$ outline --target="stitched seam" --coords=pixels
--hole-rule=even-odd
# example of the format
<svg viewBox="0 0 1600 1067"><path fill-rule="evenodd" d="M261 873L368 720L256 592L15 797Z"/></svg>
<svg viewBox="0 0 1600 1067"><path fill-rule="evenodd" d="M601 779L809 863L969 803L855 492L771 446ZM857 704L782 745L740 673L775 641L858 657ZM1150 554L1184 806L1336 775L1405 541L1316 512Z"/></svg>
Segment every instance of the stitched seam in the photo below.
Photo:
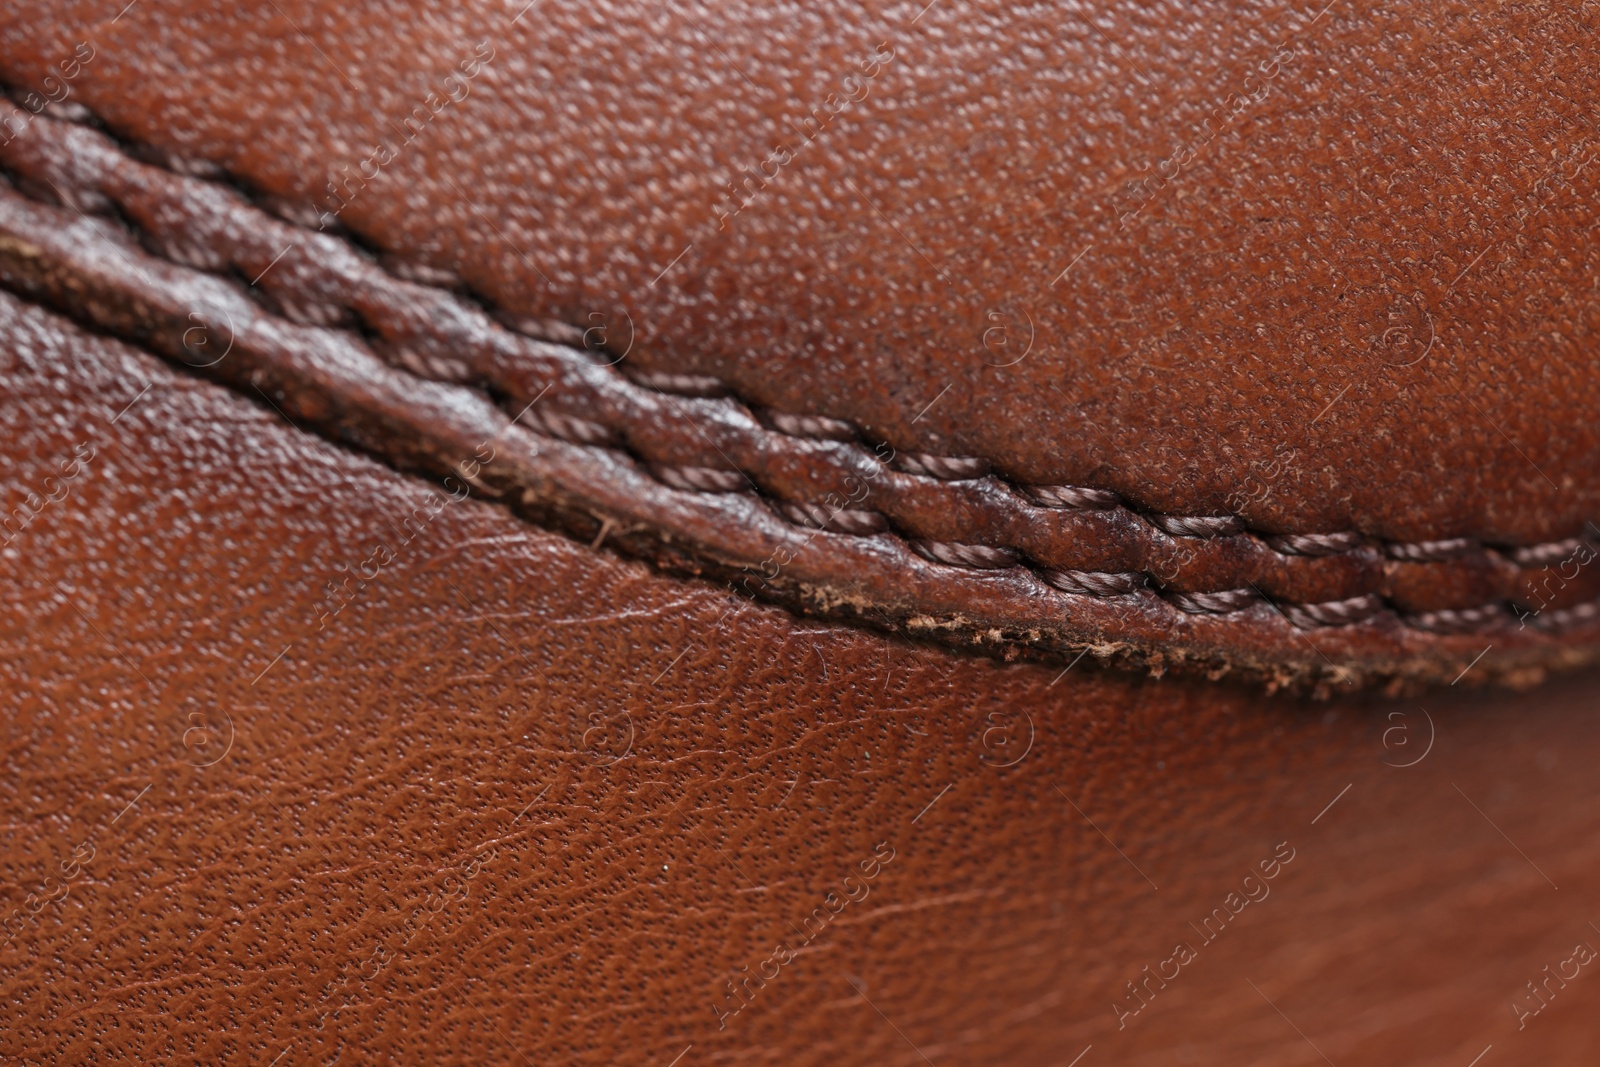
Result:
<svg viewBox="0 0 1600 1067"><path fill-rule="evenodd" d="M1516 557L1546 561L1564 554L1577 539L1570 537L1524 546L1499 546L1464 537L1406 542L1369 538L1357 531L1279 534L1252 527L1238 514L1186 515L1141 509L1113 490L1074 486L1020 483L994 471L985 457L945 456L901 450L897 456L897 469L941 480L967 480L987 476L1043 506L1088 509L1120 507L1172 536L1202 538L1240 534L1252 535L1283 555L1315 555L1315 550L1291 547L1296 542L1324 541L1352 547L1374 543L1391 559L1418 562L1439 562L1462 558L1477 550L1519 565ZM273 214L255 203L259 198L209 163L179 163L166 153L141 159L104 128L91 113L44 120L86 126L117 144L130 161L162 170L175 178L201 181L229 188L276 221L315 231L308 218ZM826 416L766 411L768 429L789 438L862 441L860 429L852 421ZM729 397L755 412L763 409L746 401L727 383L710 376L644 372L628 376L633 383L666 395ZM590 351L571 342L583 336L583 327L553 322L546 325L567 331L568 340L552 341L544 331L520 329L509 323L506 327L540 342L569 348L577 358L587 357ZM431 289L445 299L460 299L447 288L413 277L404 277L374 261L372 267L403 283ZM438 275L437 268L411 265L410 272ZM488 307L492 302L468 290L473 302ZM433 380L450 381L450 375L436 375ZM180 266L190 266L163 256ZM316 209L304 204L306 213Z"/></svg>
<svg viewBox="0 0 1600 1067"><path fill-rule="evenodd" d="M935 540L899 535L917 553L945 565L979 570L1024 566L1062 592L1106 598L1137 594L1151 576L1139 571L1095 572L1072 571L1036 564L1011 547ZM1295 625L1343 625L1371 618L1376 612L1364 610L1383 600L1372 593L1309 604L1270 601L1256 590L1232 589L1213 592L1166 592L1164 600L1179 610L1195 614L1240 614L1254 610L1259 600L1278 606ZM793 525L864 536L889 532L893 517L874 510L855 510L775 497L757 487L757 495L779 516ZM1476 607L1405 614L1387 605L1403 624L1427 631L1494 628L1509 621L1511 600L1498 600ZM640 465L669 488L699 492L737 492L751 485L738 470L646 462ZM1122 507L1152 527L1176 538L1204 539L1250 533L1238 516L1180 516L1140 511ZM991 474L994 480L1041 507L1101 511L1122 503L1110 491L1066 486L1019 486ZM916 453L897 453L892 467L919 477L941 480L968 480L988 473L988 462L974 457L945 457ZM842 440L860 433L852 423L826 417L766 412L765 430L796 440ZM590 447L615 447L610 429L566 412L538 412L541 431ZM1334 534L1305 534L1266 538L1267 547L1286 555L1350 550L1365 539L1349 532ZM1461 558L1476 546L1465 538L1442 541L1392 542L1384 545L1385 554L1394 559L1435 562ZM667 396L728 391L725 383L696 376L643 375L632 378L632 384ZM1584 605L1552 610L1534 621L1541 628L1589 618ZM1517 549L1516 556L1538 560L1574 544L1575 538ZM430 366L423 360L427 376L439 381L460 381L461 369ZM448 290L388 273L399 284L430 289L440 300L459 300ZM157 255L180 268L221 275L175 257ZM197 180L170 164L159 168L177 181ZM568 358L588 360L586 351L566 345ZM1493 548L1480 545L1477 550L1502 558ZM142 165L121 149L128 164ZM43 201L22 188L23 195Z"/></svg>

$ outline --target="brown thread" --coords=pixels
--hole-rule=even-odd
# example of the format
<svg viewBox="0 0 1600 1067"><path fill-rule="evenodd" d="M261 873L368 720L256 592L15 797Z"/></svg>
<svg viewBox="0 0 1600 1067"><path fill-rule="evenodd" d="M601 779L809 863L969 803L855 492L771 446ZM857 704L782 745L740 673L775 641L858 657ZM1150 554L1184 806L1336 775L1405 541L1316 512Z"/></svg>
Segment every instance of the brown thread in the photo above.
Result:
<svg viewBox="0 0 1600 1067"><path fill-rule="evenodd" d="M1587 537L1574 537L1568 539L1520 548L1510 550L1509 555L1512 561L1525 568L1536 568L1562 561L1577 552L1586 543Z"/></svg>
<svg viewBox="0 0 1600 1067"><path fill-rule="evenodd" d="M1593 600L1569 607L1539 613L1532 620L1534 627L1553 633L1558 633L1595 620L1600 617L1600 600Z"/></svg>
<svg viewBox="0 0 1600 1067"><path fill-rule="evenodd" d="M533 405L524 412L520 420L545 435L592 447L602 447L615 444L615 435L606 427L594 422ZM662 478L670 484L677 484ZM725 491L720 488L711 491Z"/></svg>
<svg viewBox="0 0 1600 1067"><path fill-rule="evenodd" d="M772 508L783 518L793 524L810 528L858 536L868 536L888 532L890 527L887 518L880 513L871 511L831 508L824 504L771 501Z"/></svg>
<svg viewBox="0 0 1600 1067"><path fill-rule="evenodd" d="M761 409L758 414L769 428L789 436L849 442L859 441L859 429L851 422L824 416L785 413L769 409Z"/></svg>
<svg viewBox="0 0 1600 1067"><path fill-rule="evenodd" d="M1185 593L1175 592L1167 594L1166 599L1181 611L1196 614L1226 614L1247 610L1263 597L1253 589L1243 588L1216 592Z"/></svg>
<svg viewBox="0 0 1600 1067"><path fill-rule="evenodd" d="M1019 565L1020 555L1013 550L982 545L962 544L913 539L908 542L913 550L933 561L954 566L978 569L999 569Z"/></svg>
<svg viewBox="0 0 1600 1067"><path fill-rule="evenodd" d="M1045 568L1040 570L1040 576L1053 587L1064 592L1105 598L1128 595L1136 592L1146 584L1145 576L1136 572L1090 572L1074 570L1062 570Z"/></svg>
<svg viewBox="0 0 1600 1067"><path fill-rule="evenodd" d="M990 569L1020 565L1022 557L1014 549L912 538L908 543L925 557L950 566ZM703 467L653 464L648 467L663 484L686 491L728 493L746 489L749 480L737 471ZM1402 622L1423 630L1454 633L1505 623L1508 613L1503 603L1401 616ZM990 473L987 459L900 452L894 466L908 473L945 480L974 479ZM1143 575L1035 569L1046 582L1061 590L1105 597L1136 589ZM1343 625L1369 617L1379 597L1371 594L1318 604L1283 606L1296 624ZM1200 538L1232 536L1249 532L1239 516L1178 516L1144 512L1150 524L1173 536ZM1476 551L1495 552L1467 537L1415 542L1390 542L1382 547L1390 558L1412 562L1434 562L1461 558ZM1095 509L1118 506L1122 499L1108 490L1066 486L1016 487L1038 506ZM767 412L766 424L786 435L842 440L859 436L853 424L823 416L798 416ZM727 384L707 376L648 373L628 374L634 382L652 390L694 397L732 396ZM1261 596L1253 590L1237 589L1206 593L1171 593L1167 599L1182 611L1215 614L1247 610ZM1364 542L1358 533L1282 535L1265 539L1268 546L1285 554L1316 555L1346 551ZM613 432L597 423L555 412L541 412L534 421L542 432L584 445L608 443ZM283 309L285 317L332 329L347 329L348 312L336 305L302 301ZM455 382L472 376L461 362L399 351L397 361L429 377ZM167 238L160 241L165 258L192 269L218 272L215 253ZM1572 538L1507 551L1516 562L1559 558L1584 539ZM827 528L862 533L889 525L877 512L857 511L842 520L826 518ZM1591 618L1600 611L1594 603L1548 612L1536 624L1553 629ZM224 176L216 168L175 163L169 154L157 153L148 157L175 175L215 181ZM426 278L431 288L452 274L413 264L391 271L403 280ZM111 203L98 191L61 192L74 204L104 211ZM784 502L791 523L814 526L817 506ZM540 323L537 328L572 341L575 328ZM515 319L518 332L532 332L530 321Z"/></svg>
<svg viewBox="0 0 1600 1067"><path fill-rule="evenodd" d="M1101 510L1113 508L1123 504L1121 496L1108 490L1060 485L1027 485L1020 487L1025 496L1037 505L1043 507L1082 510L1096 509Z"/></svg>
<svg viewBox="0 0 1600 1067"><path fill-rule="evenodd" d="M894 466L905 473L947 480L960 480L980 478L989 473L991 468L987 460L975 457L951 457L922 453L898 452Z"/></svg>
<svg viewBox="0 0 1600 1067"><path fill-rule="evenodd" d="M1391 559L1414 562L1435 562L1462 558L1478 547L1474 540L1462 537L1456 538L1405 543L1388 543L1384 548Z"/></svg>
<svg viewBox="0 0 1600 1067"><path fill-rule="evenodd" d="M1124 506L1174 536L1218 537L1217 533L1174 533L1175 529L1199 529L1190 525L1226 520L1240 524L1227 532L1256 533L1270 548L1290 555L1321 555L1345 551L1366 541L1358 532L1273 535L1251 530L1239 516L1190 517L1138 511L1111 490L1068 486L1015 485L1029 499L1045 507L1098 508ZM1381 543L1389 558L1413 562L1432 562L1457 558L1476 549L1503 554L1516 563L1537 565L1564 557L1589 535L1499 551L1466 538ZM177 175L236 188L225 170L210 161L184 157L159 146L116 140L91 111L79 105L71 113L62 111L42 121L80 125L108 138L128 157ZM979 477L990 470L989 461L976 457L954 457L898 452L896 466L907 472L948 480ZM736 396L721 379L701 375L632 371L628 377L645 388L679 395L710 398ZM508 328L531 338L582 349L585 330L570 324L497 310L493 316ZM404 281L446 291L461 287L459 278L452 272L410 260L386 256L381 268ZM254 195L255 200L285 222L316 231L322 216L313 206L273 196ZM776 420L769 423L775 431L791 436L812 436L844 441L844 433L859 435L853 423L827 417L782 414L785 420L818 419L834 425L834 433L795 432ZM92 212L96 207L79 203L79 209ZM341 227L322 227L322 232L335 232ZM1324 550L1302 548L1320 543Z"/></svg>
<svg viewBox="0 0 1600 1067"><path fill-rule="evenodd" d="M1464 609L1448 609L1402 616L1403 621L1414 628L1440 633L1453 634L1481 632L1510 622L1510 613L1501 605L1486 605L1479 607Z"/></svg>
<svg viewBox="0 0 1600 1067"><path fill-rule="evenodd" d="M696 398L725 398L733 395L728 385L718 379L706 376L670 373L633 371L627 375L638 385L660 392Z"/></svg>
<svg viewBox="0 0 1600 1067"><path fill-rule="evenodd" d="M690 466L651 465L648 470L662 483L676 489L690 491L720 493L738 492L748 487L746 476L735 470Z"/></svg>
<svg viewBox="0 0 1600 1067"><path fill-rule="evenodd" d="M1364 621L1384 610L1383 598L1370 594L1362 596L1329 602L1297 605L1293 604L1277 605L1291 623L1301 629L1313 629L1321 627L1349 625Z"/></svg>
<svg viewBox="0 0 1600 1067"><path fill-rule="evenodd" d="M1363 543L1361 535L1351 532L1328 534L1291 534L1265 538L1265 544L1282 554L1318 557L1337 554L1355 549Z"/></svg>
<svg viewBox="0 0 1600 1067"><path fill-rule="evenodd" d="M1236 516L1178 516L1159 514L1146 516L1154 526L1175 537L1207 538L1230 536L1244 533L1246 529L1244 521Z"/></svg>

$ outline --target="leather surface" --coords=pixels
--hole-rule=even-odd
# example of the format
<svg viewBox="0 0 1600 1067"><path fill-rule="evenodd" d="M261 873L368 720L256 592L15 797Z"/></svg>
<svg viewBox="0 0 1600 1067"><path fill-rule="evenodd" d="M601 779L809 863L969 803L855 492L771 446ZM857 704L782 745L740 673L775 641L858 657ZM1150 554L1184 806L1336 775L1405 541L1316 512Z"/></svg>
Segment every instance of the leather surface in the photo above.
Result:
<svg viewBox="0 0 1600 1067"><path fill-rule="evenodd" d="M1510 549L1459 539L1382 543L1351 534L1270 536L1235 517L1142 513L1104 489L1015 484L975 460L869 446L855 423L760 408L711 377L642 373L577 345L536 341L515 317L502 324L411 261L375 259L319 222L278 220L259 201L146 145L116 143L80 108L75 121L15 112L25 123L0 149L10 189L0 193L0 284L233 386L305 425L408 469L420 469L598 543L607 539L678 573L730 575L743 592L837 618L851 618L1011 656L1028 651L1221 676L1230 673L1309 687L1453 680L1495 647L1478 678L1522 681L1593 657L1600 614L1592 535Z"/></svg>
<svg viewBox="0 0 1600 1067"><path fill-rule="evenodd" d="M1594 580L1582 563L1594 507L1589 8L1159 6L987 8L945 0L859 12L761 8L136 3L0 11L0 73L17 103L0 134L0 642L0 1057L22 1063L1060 1064L1567 1063L1593 1059L1596 726L1592 672L1517 692L1469 687L1580 662L1593 651ZM782 611L728 584L798 537ZM1154 671L1186 662L1222 681L1099 670L1135 644ZM1267 680L1330 680L1320 701L1231 682L1241 664ZM1342 683L1357 672L1439 683L1399 700ZM825 500L854 469L875 472L849 515ZM486 440L517 446L464 470Z"/></svg>
<svg viewBox="0 0 1600 1067"><path fill-rule="evenodd" d="M1019 483L1091 485L1173 515L1239 514L1268 532L1363 534L1402 541L1467 536L1512 546L1575 537L1596 511L1593 250L1592 7L1426 1L1386 6L1196 4L987 6L948 0L821 12L791 6L381 3L350 10L300 1L259 7L146 0L119 16L98 0L79 0L0 15L0 73L36 92L80 43L96 50L69 90L129 135L223 167L264 191L329 210L376 245L453 272L502 307L579 330L597 326L639 366L712 374L767 406L853 420L900 450L982 458Z"/></svg>
<svg viewBox="0 0 1600 1067"><path fill-rule="evenodd" d="M0 795L4 1017L0 1054L17 1063L516 1063L1055 1064L1142 1063L1470 1062L1579 1062L1594 1052L1589 968L1571 962L1578 944L1600 944L1586 903L1597 892L1592 762L1600 750L1591 676L1513 696L1445 690L1420 701L1302 702L1232 687L981 660L803 620L543 533L492 504L459 500L293 428L267 408L0 294L7 505L29 486L46 504L0 548L6 715ZM1139 1011L1126 983L1171 970L1177 942L1196 953ZM734 1015L728 981L775 971Z"/></svg>

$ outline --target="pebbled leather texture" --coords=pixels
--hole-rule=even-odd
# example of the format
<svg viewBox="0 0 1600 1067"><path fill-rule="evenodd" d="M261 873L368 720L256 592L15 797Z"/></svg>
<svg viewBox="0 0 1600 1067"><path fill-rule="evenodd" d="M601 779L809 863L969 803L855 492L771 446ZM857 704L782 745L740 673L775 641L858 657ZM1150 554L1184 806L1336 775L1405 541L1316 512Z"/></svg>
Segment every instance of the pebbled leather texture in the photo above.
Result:
<svg viewBox="0 0 1600 1067"><path fill-rule="evenodd" d="M123 132L228 170L263 191L333 212L376 245L451 272L502 307L583 330L598 325L640 367L715 376L761 406L851 420L904 451L984 458L1019 484L1094 485L1162 514L1234 513L1269 532L1532 544L1578 536L1597 510L1596 382L1592 372L1594 156L1591 6L1418 1L1375 8L1338 3L987 6L951 0L826 11L748 3L690 6L390 2L349 11L303 0L242 12L224 4L145 0L116 18L100 0L76 1L0 15L4 76L36 92L80 43L96 51L69 89Z"/></svg>
<svg viewBox="0 0 1600 1067"><path fill-rule="evenodd" d="M0 74L15 105L0 122L0 689L0 1058L8 1062L998 1065L1585 1062L1595 1049L1587 980L1597 944L1594 672L1511 690L1594 654L1593 499L1591 7L980 6L953 0L827 12L790 6L326 4L71 3L0 11ZM739 584L799 542L762 588Z"/></svg>
<svg viewBox="0 0 1600 1067"><path fill-rule="evenodd" d="M0 199L0 283L231 384L282 412L405 467L417 467L592 539L608 537L676 571L730 574L745 593L1013 654L1021 647L1146 665L1254 675L1277 685L1455 678L1491 636L1501 651L1482 676L1515 679L1589 658L1600 621L1590 535L1537 545L1491 548L1467 539L1373 543L1353 534L1267 536L1232 516L1140 515L1104 489L1014 484L992 475L986 462L867 446L851 422L749 407L713 378L628 371L581 348L529 340L515 315L502 327L464 295L418 281L427 271L399 261L386 270L347 241L273 218L227 187L133 159L149 151L52 118L34 117L0 149L16 190Z"/></svg>
<svg viewBox="0 0 1600 1067"><path fill-rule="evenodd" d="M1525 985L1595 940L1583 902L1595 893L1593 678L1513 697L1448 690L1425 701L1304 703L1240 688L974 659L802 620L543 533L485 502L458 501L290 426L266 408L0 295L7 479L56 498L0 550L5 688L16 695L1 751L3 1055L12 1063L565 1063L1010 1064L1097 1063L1319 1063L1306 1038L1335 1062L1465 1063L1484 1049L1523 1062L1569 1062L1593 1037L1582 977L1519 1030L1514 1005L1540 1005ZM1171 960L1180 941L1197 956L1145 999L1127 989Z"/></svg>

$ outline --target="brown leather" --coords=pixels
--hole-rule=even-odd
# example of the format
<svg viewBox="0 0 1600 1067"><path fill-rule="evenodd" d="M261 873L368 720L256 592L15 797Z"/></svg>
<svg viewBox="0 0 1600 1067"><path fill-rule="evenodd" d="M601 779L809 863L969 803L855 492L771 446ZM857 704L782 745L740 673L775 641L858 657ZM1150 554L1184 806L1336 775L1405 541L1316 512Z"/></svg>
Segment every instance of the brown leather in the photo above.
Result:
<svg viewBox="0 0 1600 1067"><path fill-rule="evenodd" d="M167 165L247 183L261 202L305 224L350 226L414 280L466 288L526 333L602 347L648 384L722 389L824 437L858 437L920 476L959 480L939 490L848 478L873 456L750 435L721 412L657 399L627 409L563 387L548 397L558 429L586 444L608 434L701 492L751 480L780 504L766 543L817 521L902 533L888 568L905 581L848 589L864 551L840 541L816 567L792 569L771 595L1004 650L1020 647L1315 685L1404 677L1448 681L1489 641L1503 650L1493 672L1517 680L1591 657L1600 622L1585 522L1594 511L1593 377L1582 349L1588 141L1560 134L1571 104L1546 86L1582 69L1567 14L1409 9L1419 33L1393 48L1376 15L1331 8L1242 20L1222 9L1175 14L1171 24L1069 22L1044 9L990 17L947 4L782 27L753 9L646 13L608 8L343 13L275 7L263 25L194 8L133 8L109 21L96 4L5 16L0 67L26 108L70 118L85 105ZM1505 77L1473 106L1538 117L1487 144L1454 100L1474 75L1452 67L1405 112L1431 139L1412 154L1334 145L1327 129L1393 129L1387 87L1450 54L1462 33L1527 42L1528 73ZM265 231L243 255L192 233L196 220L101 193L73 206L117 210L163 255L246 274L272 310L315 325L387 326L305 287L289 262L276 278ZM546 384L527 346L475 368L458 343L423 367L448 379L465 373L524 403ZM655 516L647 538L697 542L689 569L762 563ZM1515 175L1458 207L1417 176L1474 171ZM723 182L795 129L816 135L785 150L727 203ZM1052 91L1086 115L1163 114L1163 123L1062 122ZM252 78L219 85L208 56L252 53ZM22 153L41 151L49 119L12 139ZM597 528L633 518L578 506ZM860 100L829 96L833 70Z"/></svg>
<svg viewBox="0 0 1600 1067"><path fill-rule="evenodd" d="M0 137L0 354L8 716L0 790L0 1055L21 1061L922 1064L1577 1062L1594 1044L1585 1008L1595 875L1593 674L1518 693L1468 688L1588 662L1598 644L1586 293L1592 288L1586 10L1069 10L934 5L800 17L771 8L375 7L356 12L277 2L254 14L145 0L116 12L89 3L0 13L0 71L17 105ZM1352 682L1436 682L1400 701Z"/></svg>
<svg viewBox="0 0 1600 1067"><path fill-rule="evenodd" d="M6 1017L0 1053L17 1062L362 1062L660 1064L766 1058L793 1064L911 1064L1010 1064L1079 1063L1321 1062L1295 1027L1336 1063L1463 1064L1492 1044L1489 1062L1571 1062L1592 1040L1587 968L1519 1031L1513 1005L1539 1005L1526 986L1591 943L1596 864L1592 763L1600 751L1590 677L1513 699L1446 690L1421 702L1300 703L1231 687L971 659L794 618L543 533L490 503L459 501L289 426L267 408L0 295L9 479L53 500L3 549L4 685L15 697L0 780ZM1162 967L1182 942L1198 955L1134 1017L1128 983ZM731 1017L728 984L766 966L748 1005Z"/></svg>
<svg viewBox="0 0 1600 1067"><path fill-rule="evenodd" d="M598 324L640 366L715 376L768 407L852 420L902 450L984 458L1018 483L1093 485L1170 515L1237 513L1267 532L1360 533L1408 542L1465 536L1516 546L1577 536L1600 504L1600 444L1584 416L1600 401L1587 349L1593 256L1592 8L1414 2L1394 9L1318 3L1245 11L1226 3L1147 12L1133 4L988 8L952 0L801 16L750 1L706 8L577 3L404 3L358 10L279 0L244 19L225 6L145 1L114 21L102 0L74 0L0 16L4 76L33 90L83 41L97 51L70 90L124 132L222 167L264 191L330 210L376 245L452 272L505 308L584 329Z"/></svg>
<svg viewBox="0 0 1600 1067"><path fill-rule="evenodd" d="M133 159L150 151L50 117L32 117L0 150L16 189L0 196L0 283L273 403L281 412L407 468L420 468L592 540L608 538L671 569L730 577L744 593L999 651L1093 652L1102 660L1265 677L1272 684L1354 685L1380 678L1454 680L1490 640L1499 650L1478 677L1514 679L1592 657L1600 622L1600 578L1583 570L1596 554L1587 537L1494 551L1464 539L1371 544L1354 535L1261 537L1236 518L1138 514L1105 491L1069 486L1014 486L970 461L864 445L853 423L746 406L715 379L634 372L596 363L582 348L532 341L400 262L387 271L343 240L275 219L222 185Z"/></svg>

